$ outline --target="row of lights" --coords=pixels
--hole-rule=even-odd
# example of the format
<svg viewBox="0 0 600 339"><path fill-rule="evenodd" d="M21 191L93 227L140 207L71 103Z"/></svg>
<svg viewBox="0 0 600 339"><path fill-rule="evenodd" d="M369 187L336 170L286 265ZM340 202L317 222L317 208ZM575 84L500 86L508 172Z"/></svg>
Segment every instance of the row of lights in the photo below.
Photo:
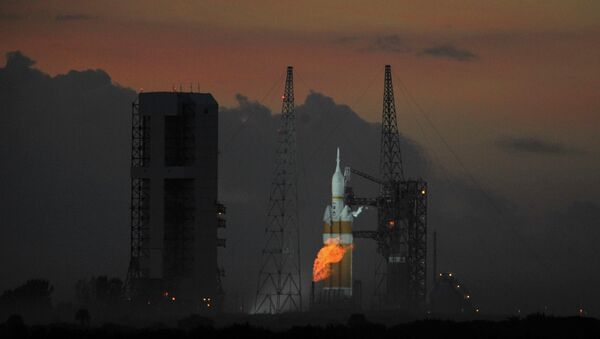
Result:
<svg viewBox="0 0 600 339"><path fill-rule="evenodd" d="M208 308L212 307L211 306L211 298L209 297L205 297L202 299ZM169 292L167 291L166 290L163 294L164 297L168 298L169 296ZM176 301L176 297L175 296L171 296L171 301ZM150 302L147 303L150 304Z"/></svg>
<svg viewBox="0 0 600 339"><path fill-rule="evenodd" d="M464 294L464 298L468 300L470 300L471 296L467 293L468 294ZM450 272L448 273L446 273L448 277L452 277L454 275ZM461 286L460 284L456 284L455 286L458 290ZM476 313L479 313L479 308L476 307L475 310ZM439 273L439 277L443 277L444 275L444 273Z"/></svg>
<svg viewBox="0 0 600 339"><path fill-rule="evenodd" d="M211 306L211 298L209 297L205 297L204 296L203 301L209 309ZM168 291L166 291L162 294L165 298L169 298L169 294L170 295ZM170 299L173 302L177 301L175 296L171 296ZM147 305L151 305L151 301L147 301ZM128 298L128 301L131 301L131 298Z"/></svg>

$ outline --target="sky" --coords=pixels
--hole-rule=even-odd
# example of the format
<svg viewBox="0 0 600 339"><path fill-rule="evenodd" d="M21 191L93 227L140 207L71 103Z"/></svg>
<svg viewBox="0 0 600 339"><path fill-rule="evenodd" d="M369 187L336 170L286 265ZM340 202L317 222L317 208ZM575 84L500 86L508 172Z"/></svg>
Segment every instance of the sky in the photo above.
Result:
<svg viewBox="0 0 600 339"><path fill-rule="evenodd" d="M35 62L10 82L23 84L32 67L42 72L45 79L102 83L113 91L124 90L112 107L118 107L137 91L147 91L198 88L212 93L227 114L243 114L239 94L273 114L278 112L286 65L295 66L297 102L304 103L316 93L347 107L366 124L380 122L384 64L393 66L400 133L419 149L425 170L412 173L437 183L444 198L431 203L439 215L429 227L440 231L442 247L455 254L444 265L462 268L470 279L475 281L478 264L469 264L469 249L481 247L472 242L490 241L497 245L512 238L534 241L535 256L561 251L546 248L544 243L591 250L586 242L600 203L600 94L600 3L591 1L368 1L206 1L4 1L0 1L0 53L8 63L7 52L18 51ZM495 213L490 205L469 204L453 206L452 193L463 194L465 202L482 199L478 192L483 191L511 213ZM351 151L363 144L354 131L340 131L334 139ZM3 115L26 111L21 101L9 104ZM20 154L22 144L7 144L14 154ZM126 121L114 116L120 134ZM371 157L370 150L363 150L357 161ZM470 239L464 232L479 231L477 238ZM587 280L582 277L569 282L570 287ZM8 119L5 128L24 122ZM468 219L473 229L457 227ZM29 143L27 133L16 139ZM57 168L52 157L46 165ZM52 111L61 114L58 103ZM232 145L240 142L232 134ZM479 225L485 219L489 228Z"/></svg>
<svg viewBox="0 0 600 339"><path fill-rule="evenodd" d="M476 1L430 2L375 1L368 4L358 1L331 1L324 5L318 1L106 1L2 1L0 5L0 53L18 49L34 58L39 68L54 75L73 69L102 68L119 84L138 90L167 90L193 87L212 92L223 106L235 105L235 93L242 93L277 110L277 96L269 91L279 80L287 64L296 66L298 97L304 96L311 90L323 92L352 107L368 121L379 121L381 108L380 74L384 64L392 64L394 72L455 148L471 169L487 174L479 179L496 189L511 186L522 187L529 179L507 182L503 171L515 169L523 171L536 166L541 176L562 176L564 189L575 195L582 191L567 182L576 160L543 162L524 159L514 166L498 170L498 159L508 160L502 150L489 148L501 138L522 138L536 142L558 144L569 150L596 154L600 144L595 135L600 105L600 39L600 4L588 1ZM449 168L456 169L457 163L444 157L444 146L434 142L435 137L421 134L419 126L420 113L401 96L399 100L399 119L402 131L425 144L429 139ZM579 187L600 168L599 160L586 159L586 166L593 164L593 172L577 165L586 175L573 179ZM528 188L516 194L533 204L539 194Z"/></svg>

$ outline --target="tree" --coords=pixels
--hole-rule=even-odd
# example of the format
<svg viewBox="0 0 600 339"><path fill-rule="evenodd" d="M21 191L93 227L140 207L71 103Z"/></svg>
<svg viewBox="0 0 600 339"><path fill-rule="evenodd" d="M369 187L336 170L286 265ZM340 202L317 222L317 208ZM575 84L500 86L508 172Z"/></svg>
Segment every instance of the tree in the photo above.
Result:
<svg viewBox="0 0 600 339"><path fill-rule="evenodd" d="M4 291L0 297L0 307L3 311L16 314L20 314L34 321L48 320L52 311L51 295L54 289L50 284L48 280L40 279L31 279L24 284L11 290Z"/></svg>
<svg viewBox="0 0 600 339"><path fill-rule="evenodd" d="M91 319L90 312L86 309L80 309L76 312L75 316L75 320L82 326L89 326Z"/></svg>
<svg viewBox="0 0 600 339"><path fill-rule="evenodd" d="M109 278L106 276L100 276L96 277L92 277L89 281L81 280L77 281L75 287L77 300L82 305L88 305L113 306L119 302L123 295L123 282L118 278Z"/></svg>

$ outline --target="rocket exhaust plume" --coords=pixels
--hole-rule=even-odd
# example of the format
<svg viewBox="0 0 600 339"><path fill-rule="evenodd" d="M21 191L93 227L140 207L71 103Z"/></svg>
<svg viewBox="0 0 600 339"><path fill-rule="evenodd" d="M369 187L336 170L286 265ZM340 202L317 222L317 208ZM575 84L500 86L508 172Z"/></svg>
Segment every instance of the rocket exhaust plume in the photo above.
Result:
<svg viewBox="0 0 600 339"><path fill-rule="evenodd" d="M326 243L319 251L313 265L313 281L316 282L327 279L332 274L331 264L339 263L344 257L347 250L352 249L352 245L339 245L339 239L329 238Z"/></svg>

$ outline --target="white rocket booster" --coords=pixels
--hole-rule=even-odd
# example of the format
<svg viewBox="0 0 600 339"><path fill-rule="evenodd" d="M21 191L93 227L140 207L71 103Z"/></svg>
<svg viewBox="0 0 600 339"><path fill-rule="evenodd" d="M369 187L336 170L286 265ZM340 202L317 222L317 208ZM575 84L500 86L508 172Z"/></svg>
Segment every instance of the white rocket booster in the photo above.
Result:
<svg viewBox="0 0 600 339"><path fill-rule="evenodd" d="M328 279L324 283L324 289L337 290L343 295L348 297L352 296L352 250L353 240L352 229L353 219L359 215L362 210L362 207L355 211L351 211L350 206L344 204L344 199L346 179L342 173L340 166L340 152L338 147L337 151L336 168L332 178L332 198L331 205L326 207L323 221L324 221L323 243L328 244L332 239L341 245L348 248L341 262L332 265L332 273Z"/></svg>

